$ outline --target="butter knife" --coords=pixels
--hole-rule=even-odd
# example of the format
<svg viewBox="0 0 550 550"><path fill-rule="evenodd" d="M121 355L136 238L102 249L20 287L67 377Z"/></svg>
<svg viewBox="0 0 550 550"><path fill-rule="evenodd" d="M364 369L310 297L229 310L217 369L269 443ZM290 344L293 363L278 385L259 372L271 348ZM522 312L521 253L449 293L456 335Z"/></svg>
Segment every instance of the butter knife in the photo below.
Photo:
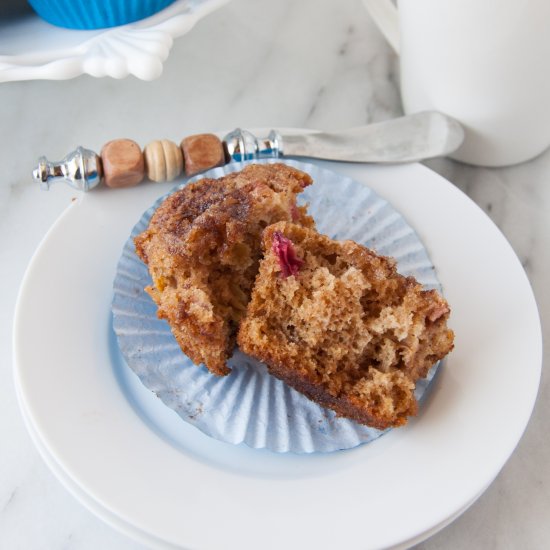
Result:
<svg viewBox="0 0 550 550"><path fill-rule="evenodd" d="M454 151L461 145L464 135L463 127L452 118L435 111L427 111L364 126L333 132L284 133L273 129L266 138L258 138L246 130L236 129L225 136L219 146L223 147L221 164L225 162L289 157L300 158L312 158L348 162L375 163L398 163L419 161L440 156L445 156ZM102 161L98 154L81 146L58 162L51 162L42 156L33 172L33 179L41 184L42 188L47 190L52 182L63 181L76 189L87 191L95 187L101 182L103 175ZM219 165L218 163L203 169Z"/></svg>

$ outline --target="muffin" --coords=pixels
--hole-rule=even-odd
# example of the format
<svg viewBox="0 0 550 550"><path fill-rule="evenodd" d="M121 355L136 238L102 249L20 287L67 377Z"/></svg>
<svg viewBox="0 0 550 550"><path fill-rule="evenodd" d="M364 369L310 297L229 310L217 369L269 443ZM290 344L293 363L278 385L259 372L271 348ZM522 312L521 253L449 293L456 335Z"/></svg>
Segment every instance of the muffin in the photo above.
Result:
<svg viewBox="0 0 550 550"><path fill-rule="evenodd" d="M426 376L431 366L452 350L454 335L447 325L450 309L446 301L434 290L426 290L412 277L404 277L397 273L394 261L351 241L338 242L318 233L314 228L302 226L285 221L269 226L262 237L264 254L245 315L241 322L237 340L241 350L265 363L271 373L324 407L334 410L339 415L379 429L400 426L416 413L418 405L414 393L416 381Z"/></svg>
<svg viewBox="0 0 550 550"><path fill-rule="evenodd" d="M135 238L136 253L147 264L154 284L146 289L158 307L158 316L167 320L181 349L196 364L203 363L214 374L225 375L231 372L226 363L233 351L239 323L246 311L261 256L261 234L266 227L278 221L290 221L306 227L313 227L313 220L307 215L306 208L296 206L296 196L312 182L308 174L282 164L250 165L240 172L217 179L204 179L184 187L167 198L153 214L148 229Z"/></svg>

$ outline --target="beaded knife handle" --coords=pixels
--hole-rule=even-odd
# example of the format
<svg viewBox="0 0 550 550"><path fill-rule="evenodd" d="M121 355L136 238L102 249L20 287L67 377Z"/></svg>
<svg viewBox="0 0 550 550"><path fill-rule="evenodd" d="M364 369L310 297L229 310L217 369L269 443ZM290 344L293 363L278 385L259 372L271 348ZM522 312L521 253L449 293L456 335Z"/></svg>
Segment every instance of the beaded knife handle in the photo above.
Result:
<svg viewBox="0 0 550 550"><path fill-rule="evenodd" d="M146 177L150 180L158 182L174 180L183 173L189 177L212 168L234 161L279 157L282 153L279 146L280 136L273 130L267 139L260 141L249 132L238 129L225 136L223 141L213 134L200 134L187 137L183 139L180 146L169 140L157 140L149 143L142 151L135 141L128 139L118 139L110 141L103 146L99 155L93 151L79 146L60 161L50 161L45 157L40 158L37 166L33 171L33 179L41 184L41 189L48 190L51 184L58 181L63 181L75 189L87 191L97 186L102 182L109 187L115 188L130 187L138 184Z"/></svg>
<svg viewBox="0 0 550 550"><path fill-rule="evenodd" d="M168 140L153 141L141 150L138 144L129 139L116 139L105 144L99 155L90 150L79 147L59 162L50 162L44 156L39 159L37 168L33 172L33 177L46 191L52 182L63 180L74 188L87 191L103 182L110 187L117 188L135 186L146 177L153 181L171 181L181 175L191 176L232 161L253 160L286 156L305 157L352 162L391 163L417 161L449 154L457 149L463 141L464 133L459 123L444 114L433 111L427 111L383 122L332 133L318 132L282 136L279 132L272 130L267 138L259 139L246 130L235 129L221 140L213 134L200 134L184 138L179 146Z"/></svg>

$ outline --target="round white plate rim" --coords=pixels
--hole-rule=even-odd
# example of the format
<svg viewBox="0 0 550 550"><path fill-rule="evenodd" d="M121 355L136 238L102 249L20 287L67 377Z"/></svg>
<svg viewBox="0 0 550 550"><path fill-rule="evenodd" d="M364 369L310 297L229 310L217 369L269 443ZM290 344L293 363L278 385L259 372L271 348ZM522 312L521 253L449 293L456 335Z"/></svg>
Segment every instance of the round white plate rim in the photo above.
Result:
<svg viewBox="0 0 550 550"><path fill-rule="evenodd" d="M519 424L523 425L514 435L513 439L517 439L509 445L506 456L502 456L499 462L497 471L501 468L507 458L512 451L520 437L529 416L531 408L526 406L525 408L522 420ZM17 327L21 326L20 318L21 314L20 307L18 306L16 322L14 349L16 353L16 364L19 363L20 353L20 348L21 330ZM452 193L457 193L457 196L460 196L460 192L442 178L441 178L425 168L413 165L409 169L419 170L423 171L423 176L427 178L429 173L433 179L434 176L439 179L439 183L443 186L445 185L452 189ZM29 414L29 418L32 422L32 417L35 416L33 424L38 434L40 434L40 422L36 423L36 416L31 403L26 402L26 407ZM540 351L536 349L534 351L535 354L532 359L533 364L538 363L539 365L538 372L535 366L535 372L533 373L532 380L536 379L537 383L536 386L538 386L538 378L540 374L540 362L536 352L539 351L540 356ZM536 315L536 306L532 297L532 293L529 286L526 277L523 284L527 284L527 293L530 297L532 302L529 306L532 315L534 311L538 324L538 315ZM36 258L32 261L22 286L20 298L24 295L24 290L26 287L28 278L31 276L32 270L32 266L35 264ZM21 384L20 385L23 400L26 399L24 395L28 389L27 385L29 381L28 379ZM532 402L530 403L531 407L534 402L534 397L536 394L536 387L531 387L531 391L528 397ZM57 225L61 223L68 211L60 219L56 225L52 229L49 235L53 234ZM52 452L52 449L48 447L47 437L43 442L53 456L55 456L55 452ZM475 498L475 494L469 495L470 499L467 499L461 504L466 505L471 498ZM539 334L534 337L540 344L540 323L539 326ZM485 480L489 483L496 473L496 472L492 472L492 478ZM438 520L444 521L446 517L439 517ZM400 205L395 203L394 200L395 207L400 208ZM417 535L423 531L419 529L416 534ZM48 240L49 236L45 236L45 242ZM20 305L21 301L19 299L18 304ZM474 204L470 202L470 207ZM516 262L518 261L514 254ZM445 281L443 280L443 283L445 287ZM476 205L475 209L479 210ZM456 513L457 509L452 512ZM393 201L390 197L389 201ZM506 246L510 246L506 242ZM534 386L532 382L530 386ZM63 464L62 460L59 464ZM461 507L456 508L461 510ZM524 277L526 275L522 272ZM384 195L383 191L381 194ZM41 435L44 436L43 432Z"/></svg>
<svg viewBox="0 0 550 550"><path fill-rule="evenodd" d="M94 500L79 487L64 471L62 467L50 453L43 444L30 419L26 410L24 402L21 398L19 389L17 383L15 384L16 394L24 422L30 437L37 449L40 455L50 470L67 491L87 509L103 521L115 529L138 542L145 543L152 548L158 548L163 550L176 548L140 530L136 527L126 523L116 516L112 514L98 502Z"/></svg>
<svg viewBox="0 0 550 550"><path fill-rule="evenodd" d="M125 523L119 518L111 513L98 502L94 500L87 494L64 472L62 468L49 453L42 443L31 422L26 411L24 403L21 399L19 390L16 384L16 392L25 425L31 438L43 460L54 475L67 491L87 509L110 526L138 542L145 543L151 548L157 548L161 550L173 550L177 548L158 539L132 525ZM462 508L441 523L411 539L391 548L390 550L405 550L428 539L446 527L472 506L475 502L485 491L488 487L484 487L475 497Z"/></svg>

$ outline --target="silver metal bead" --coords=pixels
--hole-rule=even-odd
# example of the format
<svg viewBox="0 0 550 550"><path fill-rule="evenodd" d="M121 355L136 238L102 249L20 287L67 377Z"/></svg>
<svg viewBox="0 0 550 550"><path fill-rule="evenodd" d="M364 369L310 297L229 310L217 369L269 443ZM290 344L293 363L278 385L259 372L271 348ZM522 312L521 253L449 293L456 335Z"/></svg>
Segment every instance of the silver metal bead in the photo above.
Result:
<svg viewBox="0 0 550 550"><path fill-rule="evenodd" d="M231 132L224 137L223 141L228 154L231 160L238 162L245 160L256 160L264 158L277 158L283 155L283 148L282 137L277 131L273 130L269 133L268 137L259 139L250 132L238 128Z"/></svg>
<svg viewBox="0 0 550 550"><path fill-rule="evenodd" d="M50 162L45 156L39 159L37 168L33 170L33 179L40 183L41 189L48 190L51 184L60 181L64 181L73 188L84 191L87 191L95 187L100 183L102 176L102 166L100 157L93 151L79 147L70 153L60 161L56 161Z"/></svg>

